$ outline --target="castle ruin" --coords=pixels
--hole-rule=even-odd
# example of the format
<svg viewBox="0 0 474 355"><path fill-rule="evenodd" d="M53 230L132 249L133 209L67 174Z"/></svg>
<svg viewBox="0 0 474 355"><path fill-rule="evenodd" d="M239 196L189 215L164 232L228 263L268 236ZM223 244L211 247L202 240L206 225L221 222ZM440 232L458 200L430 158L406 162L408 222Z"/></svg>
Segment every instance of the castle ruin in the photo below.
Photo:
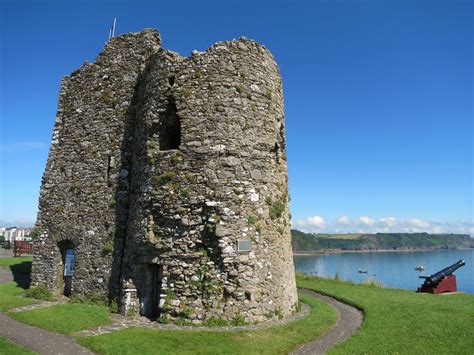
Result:
<svg viewBox="0 0 474 355"><path fill-rule="evenodd" d="M151 318L164 317L171 321L182 318L194 323L201 323L212 317L230 320L240 317L248 322L262 321L273 316L287 316L296 309L297 297L291 247L285 143L285 127L281 77L273 57L265 47L248 39L218 42L204 52L196 52L186 58L161 47L160 35L156 30L146 29L141 32L122 35L110 40L93 64L87 63L62 80L58 108L49 155L41 186L37 226L42 232L35 244L32 278L33 287L42 283L55 293L87 298L116 300L122 314L138 313Z"/></svg>

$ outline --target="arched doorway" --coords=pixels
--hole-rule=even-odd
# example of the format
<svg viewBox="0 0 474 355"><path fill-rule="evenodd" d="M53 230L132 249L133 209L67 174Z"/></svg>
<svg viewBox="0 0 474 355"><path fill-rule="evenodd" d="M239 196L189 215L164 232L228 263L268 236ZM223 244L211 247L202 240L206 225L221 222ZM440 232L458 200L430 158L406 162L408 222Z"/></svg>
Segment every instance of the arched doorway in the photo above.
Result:
<svg viewBox="0 0 474 355"><path fill-rule="evenodd" d="M64 240L60 242L59 241L58 246L60 250L62 263L60 268L62 281L61 288L61 293L66 296L70 297L73 287L72 283L74 271L75 257L75 250L74 243L68 240Z"/></svg>

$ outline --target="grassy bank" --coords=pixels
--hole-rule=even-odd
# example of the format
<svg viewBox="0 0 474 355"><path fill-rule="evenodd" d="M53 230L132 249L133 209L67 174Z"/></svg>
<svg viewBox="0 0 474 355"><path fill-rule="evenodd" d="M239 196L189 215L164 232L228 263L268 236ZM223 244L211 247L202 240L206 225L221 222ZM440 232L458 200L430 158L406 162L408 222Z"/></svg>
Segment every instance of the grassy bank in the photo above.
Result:
<svg viewBox="0 0 474 355"><path fill-rule="evenodd" d="M32 256L28 256L26 257L4 257L0 258L0 266L9 267L22 264L23 262L28 263L31 269ZM30 271L27 269L25 269L25 271Z"/></svg>
<svg viewBox="0 0 474 355"><path fill-rule="evenodd" d="M38 302L37 300L30 299L22 297L27 287L24 281L28 278L31 271L31 267L32 257L7 257L3 258L0 258L0 267L2 267L10 270L18 281L18 282L13 281L1 284L0 285L0 311L4 312L12 308L23 306Z"/></svg>
<svg viewBox="0 0 474 355"><path fill-rule="evenodd" d="M4 337L0 336L0 353L1 355L5 354L6 355L10 354L21 355L30 355L35 354L34 352L27 349L21 346L16 344Z"/></svg>
<svg viewBox="0 0 474 355"><path fill-rule="evenodd" d="M132 328L92 337L79 337L78 341L83 345L100 354L228 354L286 354L300 345L318 337L331 327L336 320L336 313L330 306L316 299L303 295L300 299L311 307L311 314L303 320L282 326L252 331L219 332L205 331L181 331Z"/></svg>
<svg viewBox="0 0 474 355"><path fill-rule="evenodd" d="M82 304L62 304L44 308L38 309L30 311L17 313L11 313L8 315L20 321L35 326L55 332L69 335L75 332L86 329L105 325L111 323L108 308L102 306Z"/></svg>
<svg viewBox="0 0 474 355"><path fill-rule="evenodd" d="M11 281L0 285L0 311L4 312L12 308L19 307L39 302L37 300L26 298L20 297L24 295L25 289L18 286L15 282Z"/></svg>
<svg viewBox="0 0 474 355"><path fill-rule="evenodd" d="M419 294L411 291L383 288L340 281L322 279L302 275L298 275L297 280L298 286L320 292L354 305L363 310L364 314L364 321L362 327L346 342L330 350L330 354L345 354L349 353L372 354L473 354L474 344L474 296L465 294L449 295L439 295Z"/></svg>

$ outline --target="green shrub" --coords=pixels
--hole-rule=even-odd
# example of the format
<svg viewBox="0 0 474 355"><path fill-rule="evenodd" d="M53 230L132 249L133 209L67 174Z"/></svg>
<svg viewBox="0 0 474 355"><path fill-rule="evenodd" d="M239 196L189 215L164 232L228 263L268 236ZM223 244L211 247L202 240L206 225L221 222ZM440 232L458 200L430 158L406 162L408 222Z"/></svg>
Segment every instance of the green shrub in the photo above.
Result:
<svg viewBox="0 0 474 355"><path fill-rule="evenodd" d="M227 320L220 318L212 316L213 317L208 318L203 324L208 327L221 327L228 326L229 324L229 322Z"/></svg>
<svg viewBox="0 0 474 355"><path fill-rule="evenodd" d="M168 315L163 314L157 319L158 323L163 324L168 324L170 323L170 319L166 316Z"/></svg>
<svg viewBox="0 0 474 355"><path fill-rule="evenodd" d="M79 295L75 294L71 295L70 300L69 298L70 303L79 304L95 305L102 306L109 306L110 302L106 295L101 295L95 292L92 292L87 294L87 296Z"/></svg>
<svg viewBox="0 0 474 355"><path fill-rule="evenodd" d="M105 89L100 97L103 102L107 104L111 103L113 99L113 93L111 89Z"/></svg>
<svg viewBox="0 0 474 355"><path fill-rule="evenodd" d="M193 313L194 313L194 310L191 308L189 307L185 309L181 312L181 316L185 318L188 318L188 320Z"/></svg>
<svg viewBox="0 0 474 355"><path fill-rule="evenodd" d="M108 240L103 246L103 249L102 249L105 254L112 254L114 247L114 242L112 240Z"/></svg>
<svg viewBox="0 0 474 355"><path fill-rule="evenodd" d="M159 147L158 146L156 141L149 141L148 144L148 149L151 150L155 150Z"/></svg>
<svg viewBox="0 0 474 355"><path fill-rule="evenodd" d="M258 220L257 217L256 217L252 215L251 215L249 216L248 216L247 220L247 224L250 225L254 225L257 221Z"/></svg>
<svg viewBox="0 0 474 355"><path fill-rule="evenodd" d="M241 326L246 325L245 319L244 318L241 314L237 314L234 318L231 323L234 326Z"/></svg>
<svg viewBox="0 0 474 355"><path fill-rule="evenodd" d="M169 171L160 175L152 177L152 181L153 185L159 186L164 185L170 182L176 177L176 173L174 172Z"/></svg>
<svg viewBox="0 0 474 355"><path fill-rule="evenodd" d="M28 298L38 299L41 300L52 301L54 300L53 296L47 287L43 284L38 285L27 290L26 289L25 296Z"/></svg>
<svg viewBox="0 0 474 355"><path fill-rule="evenodd" d="M179 318L175 320L175 324L179 326L188 326L192 324L190 321L182 317L179 317Z"/></svg>
<svg viewBox="0 0 474 355"><path fill-rule="evenodd" d="M170 162L172 165L176 165L178 163L182 160L182 153L178 151L177 153L170 157Z"/></svg>
<svg viewBox="0 0 474 355"><path fill-rule="evenodd" d="M281 217L285 209L285 205L282 201L278 200L279 201L276 201L270 206L269 213L271 219L273 220Z"/></svg>
<svg viewBox="0 0 474 355"><path fill-rule="evenodd" d="M189 197L189 189L185 188L181 188L180 191L181 196L184 197Z"/></svg>
<svg viewBox="0 0 474 355"><path fill-rule="evenodd" d="M110 312L114 313L118 313L119 311L119 306L116 300L111 300L109 304L109 308Z"/></svg>
<svg viewBox="0 0 474 355"><path fill-rule="evenodd" d="M40 228L38 227L34 227L32 231L31 231L29 235L33 240L39 237L41 234L42 233Z"/></svg>
<svg viewBox="0 0 474 355"><path fill-rule="evenodd" d="M272 97L272 93L270 89L267 89L265 96L269 99L273 98Z"/></svg>

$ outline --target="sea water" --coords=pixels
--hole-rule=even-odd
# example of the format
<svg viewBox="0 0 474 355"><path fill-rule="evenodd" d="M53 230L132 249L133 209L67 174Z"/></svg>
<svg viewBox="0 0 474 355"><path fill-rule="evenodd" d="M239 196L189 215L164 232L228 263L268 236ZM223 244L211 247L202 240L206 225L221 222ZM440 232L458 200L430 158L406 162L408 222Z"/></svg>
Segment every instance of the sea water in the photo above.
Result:
<svg viewBox="0 0 474 355"><path fill-rule="evenodd" d="M363 282L367 280L375 280L381 283L386 287L416 290L424 281L418 277L433 274L461 259L465 261L466 265L455 272L458 290L474 294L474 249L464 250L418 251L402 252L358 252L336 253L324 255L300 256L294 256L296 271L323 277L334 277L337 273L341 278L357 282ZM414 269L421 265L426 269L422 272ZM359 269L368 271L366 273L359 273Z"/></svg>

